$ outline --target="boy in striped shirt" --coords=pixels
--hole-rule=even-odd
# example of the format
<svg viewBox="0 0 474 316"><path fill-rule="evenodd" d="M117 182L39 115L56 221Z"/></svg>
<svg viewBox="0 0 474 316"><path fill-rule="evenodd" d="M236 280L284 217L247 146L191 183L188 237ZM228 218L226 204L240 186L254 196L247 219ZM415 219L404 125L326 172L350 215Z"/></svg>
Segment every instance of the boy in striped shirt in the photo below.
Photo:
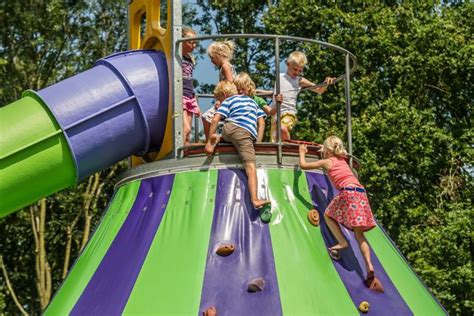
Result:
<svg viewBox="0 0 474 316"><path fill-rule="evenodd" d="M219 121L223 118L225 122L221 136L225 141L230 142L234 145L244 166L248 179L248 185L253 206L258 209L271 202L270 201L258 199L257 194L257 180L255 151L254 146L254 141L261 141L263 137L265 124L265 114L250 97L243 95L239 95L236 87L232 82L226 81L220 81L214 90L214 94L217 100L222 103L212 119L210 129L210 136L205 148L208 155L211 155L220 139L216 132Z"/></svg>

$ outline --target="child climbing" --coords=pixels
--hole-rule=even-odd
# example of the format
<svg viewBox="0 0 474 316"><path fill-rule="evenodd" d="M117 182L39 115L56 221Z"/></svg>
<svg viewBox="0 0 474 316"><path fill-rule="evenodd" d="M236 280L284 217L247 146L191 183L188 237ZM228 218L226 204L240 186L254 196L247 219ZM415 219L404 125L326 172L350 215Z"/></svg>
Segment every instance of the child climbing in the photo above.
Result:
<svg viewBox="0 0 474 316"><path fill-rule="evenodd" d="M253 99L256 103L265 113L270 112L272 108L267 104L266 100L256 95L255 96L256 90L256 86L254 82L248 74L244 72L242 72L235 76L234 83L236 86L239 94L246 95ZM276 100L280 102L284 99L281 94L276 96Z"/></svg>
<svg viewBox="0 0 474 316"><path fill-rule="evenodd" d="M235 43L232 41L225 40L227 41L217 41L210 44L207 51L212 63L219 69L219 81L227 80L232 83L236 74L235 67L230 63L233 57L233 53L235 48ZM213 117L220 105L220 102L217 100L214 105L202 115L202 119L206 141L208 140L211 121Z"/></svg>
<svg viewBox="0 0 474 316"><path fill-rule="evenodd" d="M337 240L337 244L328 249L330 257L336 260L340 260L342 250L348 247L348 243L341 230L339 223L353 231L366 265L367 276L365 282L366 286L375 291L383 292L383 287L381 283L375 276L375 272L371 260L369 246L363 233L375 227L375 223L365 189L354 175L345 159L347 153L344 147L342 140L336 136L330 136L323 143L322 155L324 159L314 162L306 162L305 156L307 152L307 145L300 145L299 150L299 163L303 170L321 168L327 171L328 176L332 183L339 191L338 195L331 201L324 214L325 219L327 224L334 236Z"/></svg>
<svg viewBox="0 0 474 316"><path fill-rule="evenodd" d="M297 111L296 107L298 94L302 88L307 88L312 91L321 94L325 92L328 86L334 84L335 78L330 77L326 77L324 86L315 86L315 84L301 76L304 68L307 63L307 57L303 52L297 51L293 51L289 56L287 60L287 73L280 73L280 90L282 97L280 122L281 120L281 137L282 141L291 140L290 132L293 130L297 122ZM266 114L272 115L271 138L272 142L277 142L277 124L275 115L277 110L276 102L275 101L272 110Z"/></svg>
<svg viewBox="0 0 474 316"><path fill-rule="evenodd" d="M214 152L215 147L220 140L220 136L216 135L216 129L221 118L225 118L225 123L223 127L222 137L225 141L230 142L234 145L243 164L248 178L248 186L252 203L256 210L271 202L268 200L257 199L257 183L256 162L254 144L254 140L261 141L263 136L265 121L265 114L250 97L243 95L237 95L238 91L234 83L227 81L220 81L216 87L214 94L216 98L221 104L213 118L210 127L210 136L205 148L206 152L210 155Z"/></svg>
<svg viewBox="0 0 474 316"><path fill-rule="evenodd" d="M183 89L183 129L184 145L189 145L189 135L191 132L193 114L199 116L201 113L196 99L193 81L193 72L195 65L195 60L191 53L196 48L196 41L187 41L182 43L182 67ZM182 27L182 36L183 38L196 36L196 32L191 28L187 27Z"/></svg>

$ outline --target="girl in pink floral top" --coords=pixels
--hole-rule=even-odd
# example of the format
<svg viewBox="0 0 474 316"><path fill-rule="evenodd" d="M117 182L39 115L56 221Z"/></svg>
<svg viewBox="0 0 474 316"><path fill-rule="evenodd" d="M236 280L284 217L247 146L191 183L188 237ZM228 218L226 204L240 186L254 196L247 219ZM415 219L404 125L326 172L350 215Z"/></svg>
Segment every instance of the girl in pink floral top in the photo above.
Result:
<svg viewBox="0 0 474 316"><path fill-rule="evenodd" d="M327 171L329 178L333 184L339 191L337 195L331 202L324 213L326 222L338 243L328 249L330 257L336 260L342 259L340 251L348 247L348 243L342 232L338 222L353 231L366 265L367 277L365 284L371 289L376 291L383 292L383 288L381 282L375 277L374 268L371 261L369 246L364 236L364 232L375 227L375 222L365 190L353 173L345 159L347 153L344 147L342 140L336 136L330 136L324 141L322 153L323 159L313 162L306 162L305 155L307 151L306 145L300 145L299 149L300 161L300 165L302 169L312 169L321 168Z"/></svg>

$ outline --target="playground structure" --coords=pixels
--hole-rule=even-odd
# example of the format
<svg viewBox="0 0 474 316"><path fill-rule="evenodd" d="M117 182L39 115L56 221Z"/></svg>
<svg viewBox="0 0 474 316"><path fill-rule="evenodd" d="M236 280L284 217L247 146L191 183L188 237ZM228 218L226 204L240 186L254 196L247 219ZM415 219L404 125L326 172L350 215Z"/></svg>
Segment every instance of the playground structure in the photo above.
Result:
<svg viewBox="0 0 474 316"><path fill-rule="evenodd" d="M369 315L446 314L442 307L415 274L379 225L367 234L377 275L384 285L385 293L373 293L362 284L366 273L353 233L343 230L351 245L339 262L330 260L326 248L335 241L324 222L323 211L336 192L323 172L303 172L297 168L296 145L282 143L280 134L276 144L264 143L256 145L260 195L272 200L272 218L269 224L263 223L251 205L246 186L246 178L237 156L229 146L221 146L213 158L205 157L199 147L184 147L182 136L182 87L180 61L181 25L181 1L167 1L167 28L160 27L160 1L135 0L129 2L129 39L131 51L115 54L99 60L91 69L37 92L27 91L21 99L2 108L2 116L8 124L2 132L6 141L0 152L2 174L0 216L4 216L43 197L70 186L90 175L130 156L130 168L118 180L115 194L94 234L46 310L45 315L81 314L94 315L125 314L197 314L215 305L218 315L300 315L357 314L360 303L369 302ZM324 46L342 53L345 59L345 73L336 80L345 82L348 150L352 154L350 99L350 75L356 68L356 57L343 48L313 40L285 36L236 34L198 37L187 40L243 37L275 40L275 72L279 74L279 44L281 40L301 40ZM249 281L256 278L265 280L263 290L255 293L247 291ZM225 257L215 254L218 247L228 243L235 245L235 252ZM321 223L315 228L307 219L307 212L314 208L320 213ZM310 152L314 158L318 157L317 147L313 147Z"/></svg>

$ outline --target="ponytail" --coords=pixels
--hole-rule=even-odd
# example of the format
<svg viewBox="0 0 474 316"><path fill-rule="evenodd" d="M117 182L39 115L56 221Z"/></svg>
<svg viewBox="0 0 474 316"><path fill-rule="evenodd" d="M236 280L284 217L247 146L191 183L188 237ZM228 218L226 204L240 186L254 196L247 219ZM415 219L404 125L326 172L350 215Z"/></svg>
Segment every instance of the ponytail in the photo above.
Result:
<svg viewBox="0 0 474 316"><path fill-rule="evenodd" d="M332 152L335 156L340 157L345 157L347 154L347 152L342 141L339 137L335 136L330 136L324 141L323 145L328 151Z"/></svg>

